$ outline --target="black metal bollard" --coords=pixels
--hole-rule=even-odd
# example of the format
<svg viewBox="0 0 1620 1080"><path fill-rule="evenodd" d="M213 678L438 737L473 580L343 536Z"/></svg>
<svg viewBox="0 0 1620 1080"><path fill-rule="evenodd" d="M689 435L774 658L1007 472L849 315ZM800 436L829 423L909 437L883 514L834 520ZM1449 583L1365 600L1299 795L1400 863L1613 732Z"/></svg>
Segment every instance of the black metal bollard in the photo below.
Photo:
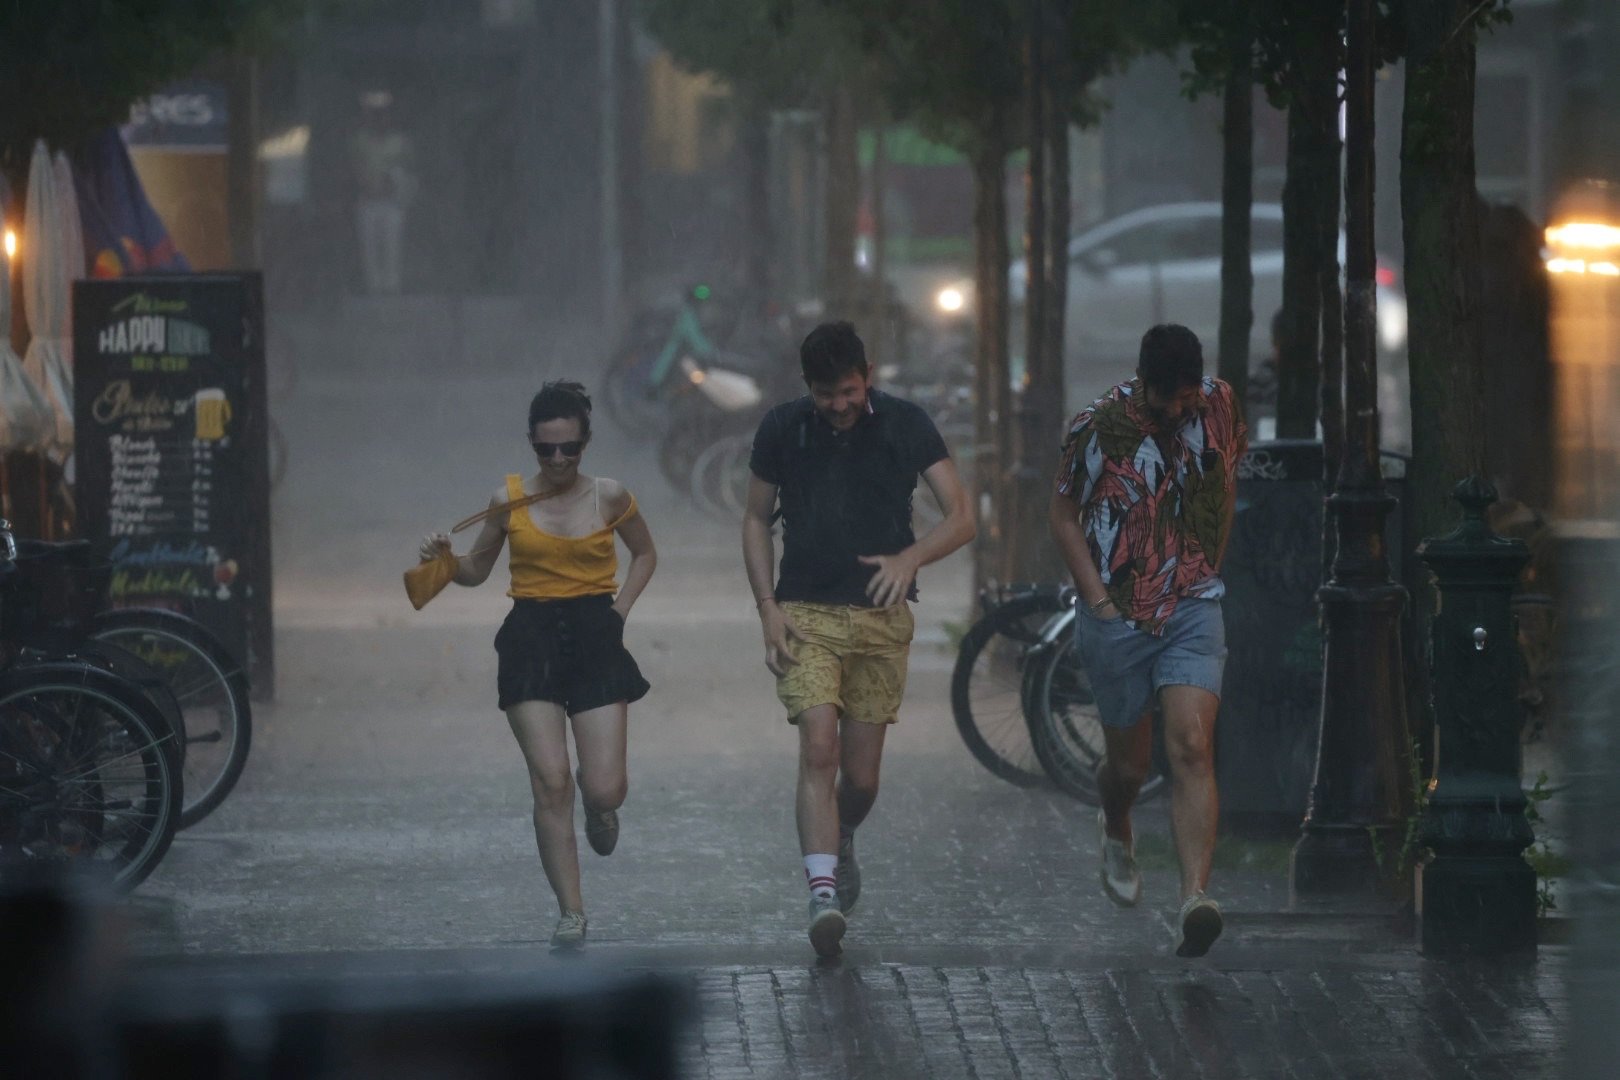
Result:
<svg viewBox="0 0 1620 1080"><path fill-rule="evenodd" d="M1432 851L1432 859L1418 868L1419 941L1425 953L1466 951L1500 953L1536 948L1536 877L1521 854L1533 841L1521 779L1520 709L1516 701L1520 661L1509 597L1530 554L1524 542L1495 535L1485 521L1485 512L1498 496L1490 482L1475 476L1458 484L1454 494L1465 510L1462 524L1447 536L1426 541L1418 552L1437 577L1441 608L1432 625L1431 659L1436 727L1436 774L1420 831L1421 842Z"/></svg>

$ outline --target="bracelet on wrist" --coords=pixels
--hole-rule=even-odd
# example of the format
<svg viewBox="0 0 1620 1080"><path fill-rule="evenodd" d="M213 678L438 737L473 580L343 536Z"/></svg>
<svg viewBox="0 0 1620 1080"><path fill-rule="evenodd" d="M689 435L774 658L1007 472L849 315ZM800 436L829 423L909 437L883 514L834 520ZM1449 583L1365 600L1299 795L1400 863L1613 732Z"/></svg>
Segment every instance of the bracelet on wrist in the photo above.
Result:
<svg viewBox="0 0 1620 1080"><path fill-rule="evenodd" d="M1088 605L1088 611L1094 615L1099 613L1106 607L1113 605L1113 597L1106 595L1096 603Z"/></svg>
<svg viewBox="0 0 1620 1080"><path fill-rule="evenodd" d="M756 609L761 608L766 602L774 602L777 598L773 595L767 595L756 599Z"/></svg>

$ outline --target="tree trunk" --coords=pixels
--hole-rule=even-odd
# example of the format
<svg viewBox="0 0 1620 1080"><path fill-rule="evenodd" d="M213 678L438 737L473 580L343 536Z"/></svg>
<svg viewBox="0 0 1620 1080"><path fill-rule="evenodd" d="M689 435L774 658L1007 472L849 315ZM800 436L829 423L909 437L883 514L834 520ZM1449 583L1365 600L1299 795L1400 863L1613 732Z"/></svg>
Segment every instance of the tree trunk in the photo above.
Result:
<svg viewBox="0 0 1620 1080"><path fill-rule="evenodd" d="M742 268L745 289L756 290L761 300L771 296L771 281L773 225L770 207L769 112L755 102L743 107L739 135L739 149L743 167L744 205Z"/></svg>
<svg viewBox="0 0 1620 1080"><path fill-rule="evenodd" d="M1234 35L1224 93L1223 116L1222 238L1221 297L1218 351L1218 375L1232 386L1237 402L1246 404L1251 334L1254 319L1251 226L1253 195L1253 70L1251 38L1247 33Z"/></svg>
<svg viewBox="0 0 1620 1080"><path fill-rule="evenodd" d="M853 88L846 84L829 91L825 125L827 158L825 260L824 272L825 296L830 316L850 318L849 306L855 298L855 247L860 189L858 150L858 126Z"/></svg>
<svg viewBox="0 0 1620 1080"><path fill-rule="evenodd" d="M1409 44L1402 123L1400 180L1408 319L1408 351L1413 443L1406 488L1413 534L1406 547L1447 532L1455 521L1450 491L1460 479L1485 470L1484 381L1479 334L1481 279L1473 129L1476 33L1466 24L1473 6L1469 0L1436 0L1408 7ZM1437 600L1429 574L1416 559L1407 559L1404 578L1412 600L1416 641L1426 641ZM1426 712L1412 718L1427 745L1433 718Z"/></svg>
<svg viewBox="0 0 1620 1080"><path fill-rule="evenodd" d="M1337 75L1340 65L1340 7L1315 0L1299 7L1306 15L1296 33L1287 127L1287 175L1283 191L1284 230L1283 317L1278 366L1277 432L1280 438L1315 438L1320 388L1321 269L1326 259L1322 245L1334 245L1336 237L1323 235L1323 198L1337 199L1338 119Z"/></svg>
<svg viewBox="0 0 1620 1080"><path fill-rule="evenodd" d="M1005 500L1003 477L1007 459L1000 449L1011 418L1009 407L1009 342L1010 316L1008 300L1010 253L1005 185L1007 152L1004 117L997 115L981 134L972 162L975 181L975 247L977 318L975 381L975 445L971 473L979 530L975 548L975 590L1000 574L996 554L1003 549Z"/></svg>
<svg viewBox="0 0 1620 1080"><path fill-rule="evenodd" d="M1039 398L1049 391L1051 358L1051 305L1065 302L1052 291L1051 179L1054 112L1055 96L1051 91L1054 35L1048 34L1051 14L1048 0L1032 0L1027 27L1027 116L1029 137L1026 228L1026 375L1017 397L1014 459L1008 478L1010 528L1003 547L1003 580L1015 582L1040 580L1045 576L1041 570L1051 547L1046 525L1048 454L1043 452L1055 439L1055 431L1047 431L1045 421L1052 404Z"/></svg>

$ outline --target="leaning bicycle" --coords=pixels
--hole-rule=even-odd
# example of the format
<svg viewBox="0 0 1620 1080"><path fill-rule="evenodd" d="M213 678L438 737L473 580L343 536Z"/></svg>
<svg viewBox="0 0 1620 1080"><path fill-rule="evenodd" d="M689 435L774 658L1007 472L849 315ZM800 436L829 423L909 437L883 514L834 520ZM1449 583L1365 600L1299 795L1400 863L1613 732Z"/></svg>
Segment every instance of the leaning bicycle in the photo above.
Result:
<svg viewBox="0 0 1620 1080"><path fill-rule="evenodd" d="M1075 637L1076 606L1071 605L1044 625L1039 641L1031 647L1023 669L1024 716L1033 753L1045 773L1061 791L1089 805L1101 805L1095 774L1106 752L1101 720L1089 674L1082 660ZM1156 797L1166 789L1167 769L1165 765L1161 725L1155 715L1153 763L1138 795L1138 801Z"/></svg>
<svg viewBox="0 0 1620 1080"><path fill-rule="evenodd" d="M986 588L979 595L982 614L965 633L959 645L951 682L952 715L960 736L974 758L995 776L1020 786L1036 786L1047 782L1047 776L1034 750L1025 716L1024 691L1026 661L1031 650L1042 641L1046 624L1073 606L1073 589L1058 585L1027 584Z"/></svg>
<svg viewBox="0 0 1620 1080"><path fill-rule="evenodd" d="M149 875L170 847L181 813L183 745L178 731L147 689L93 657L32 657L7 640L6 665L0 671L0 877L24 874L41 865L72 863L93 868L119 889L129 889ZM8 524L0 521L0 581L9 582L16 575L15 548ZM4 615L5 589L0 588L0 615Z"/></svg>
<svg viewBox="0 0 1620 1080"><path fill-rule="evenodd" d="M19 541L14 575L6 593L10 610L0 626L23 646L40 656L94 658L148 689L165 691L158 699L184 736L183 758L185 799L180 818L181 829L197 823L221 803L239 780L251 747L252 723L248 674L216 636L194 619L158 608L106 608L104 563L98 562L86 541L54 543Z"/></svg>

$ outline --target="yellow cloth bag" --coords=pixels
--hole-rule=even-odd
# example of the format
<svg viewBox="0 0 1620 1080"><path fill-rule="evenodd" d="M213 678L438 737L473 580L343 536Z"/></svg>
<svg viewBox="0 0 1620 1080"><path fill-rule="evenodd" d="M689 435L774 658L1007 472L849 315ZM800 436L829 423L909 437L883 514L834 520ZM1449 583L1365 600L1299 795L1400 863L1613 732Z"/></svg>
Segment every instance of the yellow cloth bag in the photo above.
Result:
<svg viewBox="0 0 1620 1080"><path fill-rule="evenodd" d="M414 609L419 611L452 581L458 569L459 559L450 550L445 550L436 557L406 571L403 576L406 593Z"/></svg>
<svg viewBox="0 0 1620 1080"><path fill-rule="evenodd" d="M406 593L415 610L420 610L452 581L459 567L459 558L447 549L434 558L422 562L404 572L403 577ZM458 533L491 517L508 513L561 493L560 490L523 496L465 518L451 529L452 534Z"/></svg>

